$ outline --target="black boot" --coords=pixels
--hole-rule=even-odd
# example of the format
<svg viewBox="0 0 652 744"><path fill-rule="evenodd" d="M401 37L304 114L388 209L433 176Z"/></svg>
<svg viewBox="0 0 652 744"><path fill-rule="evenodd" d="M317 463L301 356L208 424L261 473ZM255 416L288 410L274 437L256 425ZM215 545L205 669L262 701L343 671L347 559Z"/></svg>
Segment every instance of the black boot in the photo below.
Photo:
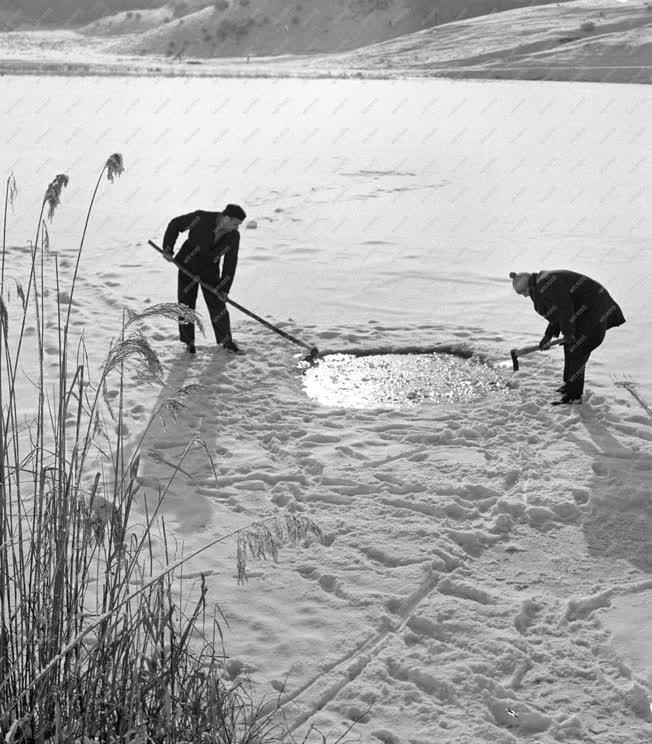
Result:
<svg viewBox="0 0 652 744"><path fill-rule="evenodd" d="M241 355L245 353L235 344L235 342L230 338L223 340L222 344L224 348L236 354Z"/></svg>
<svg viewBox="0 0 652 744"><path fill-rule="evenodd" d="M194 343L186 343L186 347L187 351L191 354L195 354L196 353L196 349Z"/></svg>
<svg viewBox="0 0 652 744"><path fill-rule="evenodd" d="M551 405L563 405L577 403L579 404L582 403L582 396L576 397L571 397L567 394L563 394L560 400L551 402Z"/></svg>

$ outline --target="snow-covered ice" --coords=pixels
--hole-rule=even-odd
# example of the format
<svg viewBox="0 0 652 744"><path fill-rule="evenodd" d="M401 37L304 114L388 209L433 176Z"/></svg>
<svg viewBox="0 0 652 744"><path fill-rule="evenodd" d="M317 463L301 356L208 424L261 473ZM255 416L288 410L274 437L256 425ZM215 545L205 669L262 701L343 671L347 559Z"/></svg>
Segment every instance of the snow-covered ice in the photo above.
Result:
<svg viewBox="0 0 652 744"><path fill-rule="evenodd" d="M208 447L191 447L163 505L164 518L186 553L238 527L272 515L305 514L322 528L325 538L281 551L279 563L251 561L249 582L235 583L234 543L223 543L188 563L187 576L206 572L209 591L230 620L225 639L231 673L249 669L260 695L280 696L286 720L299 740L310 724L338 731L360 716L354 731L364 743L425 744L538 741L644 744L652 735L648 626L627 615L650 613L652 420L614 380L628 374L652 400L649 234L651 91L640 86L402 81L173 81L4 77L8 110L2 163L15 171L20 194L7 231L9 271L21 273L43 189L56 172L72 177L49 233L67 281L94 180L108 153L123 152L127 172L113 185L104 184L90 225L75 308L75 333L84 335L92 362L99 363L126 307L137 310L174 298L175 274L145 242L160 240L168 219L196 208L219 209L228 201L242 202L258 229L243 230L241 262L231 296L286 330L325 351L460 345L492 363L509 358L509 348L539 339L546 323L511 288L508 271L571 267L603 281L623 308L628 324L610 332L588 368L586 403L561 410L548 406L561 374L559 349L523 358L520 372L500 371L501 389L464 399L372 408L325 404L307 394L299 361L305 353L233 311L234 336L248 353L234 358L200 338L196 357L189 360L171 325L151 319L143 325L165 364L165 389L128 388L126 425L135 442L152 410L173 391L194 382L200 385L177 423L156 420L145 441L139 498L153 498L194 436Z"/></svg>

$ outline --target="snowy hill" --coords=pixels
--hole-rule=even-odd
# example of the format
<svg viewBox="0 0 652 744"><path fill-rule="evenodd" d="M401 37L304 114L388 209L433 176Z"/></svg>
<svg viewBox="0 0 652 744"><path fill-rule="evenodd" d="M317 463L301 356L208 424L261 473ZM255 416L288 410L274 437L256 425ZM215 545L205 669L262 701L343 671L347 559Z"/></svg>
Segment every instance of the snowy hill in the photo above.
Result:
<svg viewBox="0 0 652 744"><path fill-rule="evenodd" d="M324 3L317 0L224 0L210 3L205 0L185 0L168 3L165 7L147 11L133 11L105 17L81 29L82 33L109 35L138 34L120 40L113 48L124 53L177 54L182 48L186 55L197 57L214 57L295 53L336 52L360 47L451 21L546 2L541 0L526 3L521 0L470 0L461 7L457 0L342 0L337 3Z"/></svg>
<svg viewBox="0 0 652 744"><path fill-rule="evenodd" d="M206 0L184 0L184 2L170 2L154 8L140 8L103 16L77 29L81 33L93 36L117 36L127 34L135 34L165 26L188 13L192 13L207 6Z"/></svg>
<svg viewBox="0 0 652 744"><path fill-rule="evenodd" d="M448 24L368 47L346 54L329 57L329 63L348 69L386 69L391 68L421 72L442 70L445 74L467 77L544 77L552 79L571 79L575 76L595 80L614 78L628 82L638 74L641 82L646 81L652 64L652 3L612 0L578 0L564 5L553 4L532 8L525 8ZM590 67L596 70L590 78L583 76Z"/></svg>
<svg viewBox="0 0 652 744"><path fill-rule="evenodd" d="M536 79L652 83L652 3L647 0L577 0L526 7L446 22L445 3L439 3L436 18L413 12L417 0L394 0L392 4L369 13L351 0L337 16L331 6L289 4L276 0L258 0L254 11L247 3L218 10L211 6L196 9L204 0L195 0L190 13L174 18L181 12L178 5L110 16L76 30L22 31L0 34L0 69L9 72L57 72L76 73L225 76L376 77L433 76L479 78ZM469 4L468 14L488 8L480 2Z"/></svg>

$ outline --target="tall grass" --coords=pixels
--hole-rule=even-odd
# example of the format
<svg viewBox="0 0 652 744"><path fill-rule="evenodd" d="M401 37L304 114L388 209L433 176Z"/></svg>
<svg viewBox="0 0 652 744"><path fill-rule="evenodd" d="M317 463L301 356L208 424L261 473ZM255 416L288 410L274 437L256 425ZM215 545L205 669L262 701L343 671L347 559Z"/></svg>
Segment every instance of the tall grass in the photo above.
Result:
<svg viewBox="0 0 652 744"><path fill-rule="evenodd" d="M183 306L168 304L126 315L94 382L89 377L89 357L81 341L73 349L70 334L74 295L90 213L104 175L111 181L124 171L121 155L115 153L104 164L89 206L70 287L63 305L58 257L49 253L44 211L52 219L69 178L61 173L47 186L30 249L27 285L4 271L14 268L6 243L7 208L17 194L13 174L6 182L0 279L0 733L5 744L24 742L78 742L266 744L285 738L267 701L256 702L244 679L231 680L224 670L219 612L212 611L203 575L190 601L184 594L183 563L226 538L237 541L238 578L246 578L246 556L275 558L280 544L322 534L306 517L269 520L219 538L188 556L172 555L161 507L168 489L191 447L206 445L192 440L150 508L145 499L138 521L134 518L140 484L138 475L142 444L155 417L179 414L191 388L183 388L158 407L136 443L125 440L124 411L129 379L134 376L144 383L161 384L164 371L156 353L138 325L152 315L176 320L180 313L199 323L194 313ZM32 382L37 397L33 418L24 422L19 372L33 362L37 368ZM57 370L48 377L46 335L56 335ZM119 389L114 411L106 394L109 383ZM30 327L35 327L36 343L24 344ZM160 547L163 566L153 557ZM46 281L54 281L54 291L48 291Z"/></svg>

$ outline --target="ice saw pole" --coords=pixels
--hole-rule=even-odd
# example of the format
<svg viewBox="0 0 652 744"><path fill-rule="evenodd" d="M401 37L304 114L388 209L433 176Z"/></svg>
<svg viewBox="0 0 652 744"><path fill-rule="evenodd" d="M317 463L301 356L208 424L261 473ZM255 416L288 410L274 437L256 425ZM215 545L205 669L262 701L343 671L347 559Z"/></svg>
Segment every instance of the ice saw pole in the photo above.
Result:
<svg viewBox="0 0 652 744"><path fill-rule="evenodd" d="M297 338L275 326L228 297L225 302L247 315L266 327L279 335L309 351L309 354L303 359L309 363L313 364L319 355L319 351L316 346L311 346ZM219 297L219 293L217 289L211 285L203 281L180 263L173 259L171 262L181 271L194 280L198 285ZM158 252L164 256L163 250L151 240L147 242Z"/></svg>

